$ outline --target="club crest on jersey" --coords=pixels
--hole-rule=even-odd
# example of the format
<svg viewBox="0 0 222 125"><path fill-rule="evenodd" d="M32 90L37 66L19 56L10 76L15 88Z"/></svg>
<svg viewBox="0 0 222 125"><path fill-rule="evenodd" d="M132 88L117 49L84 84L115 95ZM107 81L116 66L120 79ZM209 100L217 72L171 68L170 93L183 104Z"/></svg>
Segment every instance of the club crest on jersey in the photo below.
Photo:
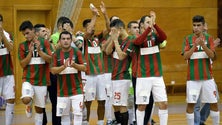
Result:
<svg viewBox="0 0 222 125"><path fill-rule="evenodd" d="M217 92L215 91L213 91L213 93L217 99Z"/></svg>
<svg viewBox="0 0 222 125"><path fill-rule="evenodd" d="M93 92L91 93L93 98L95 97L95 93Z"/></svg>
<svg viewBox="0 0 222 125"><path fill-rule="evenodd" d="M152 41L155 41L156 38L153 36L151 38Z"/></svg>
<svg viewBox="0 0 222 125"><path fill-rule="evenodd" d="M79 106L82 110L83 109L83 105L81 101L79 104Z"/></svg>
<svg viewBox="0 0 222 125"><path fill-rule="evenodd" d="M197 96L196 95L192 95L193 101L196 101L197 100Z"/></svg>
<svg viewBox="0 0 222 125"><path fill-rule="evenodd" d="M147 96L143 96L143 102L146 102L147 100Z"/></svg>

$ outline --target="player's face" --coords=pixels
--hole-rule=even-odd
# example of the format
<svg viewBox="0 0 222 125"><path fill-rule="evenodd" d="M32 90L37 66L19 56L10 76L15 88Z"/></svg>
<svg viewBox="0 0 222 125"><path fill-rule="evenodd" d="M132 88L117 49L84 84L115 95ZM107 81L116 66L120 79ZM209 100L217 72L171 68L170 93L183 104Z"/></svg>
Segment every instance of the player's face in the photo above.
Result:
<svg viewBox="0 0 222 125"><path fill-rule="evenodd" d="M39 36L43 38L46 38L47 36L47 31L45 27L41 27L39 32Z"/></svg>
<svg viewBox="0 0 222 125"><path fill-rule="evenodd" d="M70 34L62 34L60 40L61 47L66 50L70 48L71 46L72 39L71 38Z"/></svg>
<svg viewBox="0 0 222 125"><path fill-rule="evenodd" d="M201 22L193 22L193 30L194 34L199 35L204 31L204 24Z"/></svg>
<svg viewBox="0 0 222 125"><path fill-rule="evenodd" d="M139 24L137 23L132 23L130 29L129 28L129 33L133 35L138 35L139 33Z"/></svg>
<svg viewBox="0 0 222 125"><path fill-rule="evenodd" d="M91 35L93 35L95 31L95 26L96 25L92 26L91 33ZM88 23L85 30L86 30L86 33L88 31L90 27L89 26L90 23Z"/></svg>
<svg viewBox="0 0 222 125"><path fill-rule="evenodd" d="M151 26L151 18L147 16L145 19L144 24L143 22L144 26L144 29L146 29Z"/></svg>
<svg viewBox="0 0 222 125"><path fill-rule="evenodd" d="M27 28L23 31L22 32L22 33L26 39L28 41L32 41L35 37L35 33L33 28L32 30Z"/></svg>
<svg viewBox="0 0 222 125"><path fill-rule="evenodd" d="M63 31L67 31L72 32L72 28L70 24L69 23L65 23L64 25L63 23Z"/></svg>

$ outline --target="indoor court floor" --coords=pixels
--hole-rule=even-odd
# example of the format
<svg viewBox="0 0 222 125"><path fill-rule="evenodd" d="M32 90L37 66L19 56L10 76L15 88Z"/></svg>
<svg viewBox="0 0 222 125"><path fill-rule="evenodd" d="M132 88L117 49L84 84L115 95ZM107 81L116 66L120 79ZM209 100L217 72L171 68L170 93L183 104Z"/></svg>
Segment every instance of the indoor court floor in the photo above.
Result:
<svg viewBox="0 0 222 125"><path fill-rule="evenodd" d="M169 99L168 106L169 116L168 121L168 125L187 125L185 111L186 107L185 100L185 95L168 95L168 101ZM26 117L24 109L26 107L22 104L17 104L15 107L15 117L13 123L13 125L34 125L34 114L33 117L29 119L27 118ZM96 125L97 120L96 111L96 105L98 105L94 102L92 105L91 110L92 110L91 115L90 125ZM52 125L51 120L51 105L49 101L46 107L47 108L48 124L46 125ZM159 122L157 112L157 107L155 107L154 115L153 118L156 122L156 124L154 125L159 125ZM4 125L4 110L0 110L0 124L3 125ZM221 121L220 124L222 125L222 104L220 101L219 105L220 113L220 117ZM206 123L207 125L211 125L212 123L212 121L210 117L209 117Z"/></svg>

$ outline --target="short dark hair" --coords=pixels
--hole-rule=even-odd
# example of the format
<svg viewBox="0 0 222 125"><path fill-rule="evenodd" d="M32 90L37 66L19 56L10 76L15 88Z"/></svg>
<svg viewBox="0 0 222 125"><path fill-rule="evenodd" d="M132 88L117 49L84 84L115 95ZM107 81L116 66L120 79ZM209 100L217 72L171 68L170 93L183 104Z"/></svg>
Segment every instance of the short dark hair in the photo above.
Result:
<svg viewBox="0 0 222 125"><path fill-rule="evenodd" d="M70 20L70 19L64 16L62 16L58 18L57 23L57 28L61 25L62 25L64 21L69 20Z"/></svg>
<svg viewBox="0 0 222 125"><path fill-rule="evenodd" d="M203 16L199 15L195 15L197 16L194 16L192 20L194 24L194 22L202 22L202 24L205 24L205 20Z"/></svg>
<svg viewBox="0 0 222 125"><path fill-rule="evenodd" d="M144 23L147 16L148 17L152 17L148 15L145 15L141 17L140 20L139 25L139 29L141 27L141 23Z"/></svg>
<svg viewBox="0 0 222 125"><path fill-rule="evenodd" d="M35 32L39 32L40 30L40 28L45 27L47 27L43 24L37 24L35 25L34 26Z"/></svg>
<svg viewBox="0 0 222 125"><path fill-rule="evenodd" d="M125 25L122 20L118 19L113 20L110 24L110 28L111 27L121 28L121 27L125 29Z"/></svg>
<svg viewBox="0 0 222 125"><path fill-rule="evenodd" d="M130 21L127 26L127 28L131 28L131 25L135 23L138 24L138 22L136 21Z"/></svg>
<svg viewBox="0 0 222 125"><path fill-rule="evenodd" d="M112 22L114 17L119 17L115 15L114 15L109 18L110 22Z"/></svg>
<svg viewBox="0 0 222 125"><path fill-rule="evenodd" d="M71 20L65 20L62 24L62 28L64 24L69 23L71 27L72 28L73 28L73 24Z"/></svg>
<svg viewBox="0 0 222 125"><path fill-rule="evenodd" d="M0 13L0 21L4 22L3 21L3 17Z"/></svg>
<svg viewBox="0 0 222 125"><path fill-rule="evenodd" d="M70 35L71 41L72 39L72 34L70 32L66 31L62 31L59 36L59 40L60 40L62 35L64 34L68 35L66 34Z"/></svg>
<svg viewBox="0 0 222 125"><path fill-rule="evenodd" d="M38 24L34 25L34 29L35 28L47 27L43 24Z"/></svg>
<svg viewBox="0 0 222 125"><path fill-rule="evenodd" d="M28 20L24 21L23 21L19 28L19 31L23 31L27 29L33 30L32 29L34 28L32 23Z"/></svg>
<svg viewBox="0 0 222 125"><path fill-rule="evenodd" d="M87 25L87 24L91 22L91 19L85 19L82 24L85 29Z"/></svg>

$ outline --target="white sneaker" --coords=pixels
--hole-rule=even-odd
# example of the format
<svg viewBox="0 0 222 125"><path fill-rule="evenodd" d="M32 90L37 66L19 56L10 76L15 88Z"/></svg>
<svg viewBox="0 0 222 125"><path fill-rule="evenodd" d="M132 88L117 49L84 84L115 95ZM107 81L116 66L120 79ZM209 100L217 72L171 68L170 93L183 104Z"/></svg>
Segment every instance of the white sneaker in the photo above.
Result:
<svg viewBox="0 0 222 125"><path fill-rule="evenodd" d="M88 122L89 121L84 121L83 120L82 125L89 125Z"/></svg>
<svg viewBox="0 0 222 125"><path fill-rule="evenodd" d="M32 117L32 102L31 105L26 105L26 107L25 112L27 117L30 118Z"/></svg>

